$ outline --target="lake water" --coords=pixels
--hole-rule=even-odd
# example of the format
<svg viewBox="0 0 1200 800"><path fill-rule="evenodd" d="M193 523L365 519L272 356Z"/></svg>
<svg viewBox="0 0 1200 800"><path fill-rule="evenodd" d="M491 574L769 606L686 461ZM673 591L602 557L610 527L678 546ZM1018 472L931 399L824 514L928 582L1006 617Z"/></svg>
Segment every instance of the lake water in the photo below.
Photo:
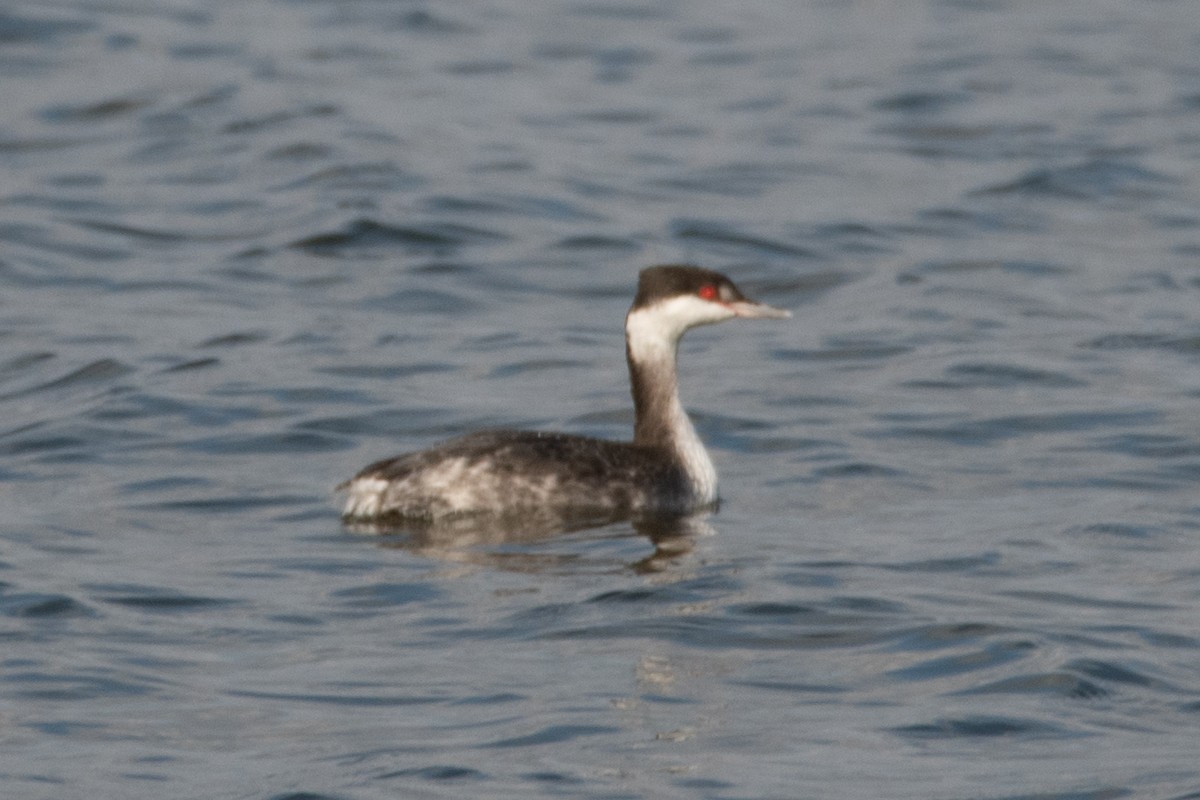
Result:
<svg viewBox="0 0 1200 800"><path fill-rule="evenodd" d="M593 0L411 2L17 1L0 10L0 782L9 798L932 798L1195 799L1200 793L1200 22L1192 0L658 3ZM681 355L683 396L722 473L722 509L666 540L624 523L533 541L447 547L344 529L332 487L370 461L484 426L533 427L622 438L631 424L621 325L640 266L684 259L727 271L750 295L795 311L791 321L726 325L690 333Z"/></svg>

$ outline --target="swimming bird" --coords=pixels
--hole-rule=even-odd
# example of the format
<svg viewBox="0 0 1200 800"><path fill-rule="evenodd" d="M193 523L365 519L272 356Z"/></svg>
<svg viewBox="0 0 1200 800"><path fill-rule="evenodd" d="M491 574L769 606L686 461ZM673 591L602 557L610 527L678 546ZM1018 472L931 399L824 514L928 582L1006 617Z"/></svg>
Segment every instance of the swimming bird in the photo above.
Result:
<svg viewBox="0 0 1200 800"><path fill-rule="evenodd" d="M626 350L635 414L633 441L616 441L555 432L494 430L471 433L427 449L374 462L337 488L348 492L343 514L348 521L406 520L437 521L478 513L510 517L525 515L594 515L608 517L646 513L680 514L715 506L718 496L717 472L681 402L678 390L677 353L680 339L689 328L734 319L768 319L790 317L788 311L751 300L723 273L685 264L648 267L640 272L636 295L625 319Z"/></svg>

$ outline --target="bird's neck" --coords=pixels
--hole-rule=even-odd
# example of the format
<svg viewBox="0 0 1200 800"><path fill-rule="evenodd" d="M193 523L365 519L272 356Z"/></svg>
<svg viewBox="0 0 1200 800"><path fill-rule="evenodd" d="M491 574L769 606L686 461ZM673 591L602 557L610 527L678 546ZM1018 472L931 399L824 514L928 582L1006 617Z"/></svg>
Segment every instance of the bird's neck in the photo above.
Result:
<svg viewBox="0 0 1200 800"><path fill-rule="evenodd" d="M680 400L678 389L677 355L679 335L655 327L653 319L638 318L638 312L631 312L626 325L627 356L635 411L634 444L666 450L682 467L699 498L706 502L716 500L716 471L708 454Z"/></svg>

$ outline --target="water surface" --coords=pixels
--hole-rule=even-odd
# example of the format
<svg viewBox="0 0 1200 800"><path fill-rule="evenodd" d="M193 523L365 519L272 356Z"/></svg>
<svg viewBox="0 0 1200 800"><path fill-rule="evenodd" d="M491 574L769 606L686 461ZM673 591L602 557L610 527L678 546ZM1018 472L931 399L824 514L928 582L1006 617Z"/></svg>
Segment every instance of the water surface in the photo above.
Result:
<svg viewBox="0 0 1200 800"><path fill-rule="evenodd" d="M32 798L192 797L1183 798L1199 792L1200 634L1197 623L1200 511L1200 137L1199 28L1188 0L960 3L410 3L256 0L240 3L14 3L0 13L0 615L0 775L8 795ZM678 536L652 538L625 522L534 541L441 547L343 529L331 488L369 461L483 426L538 427L620 438L631 426L620 326L640 266L684 259L726 270L752 295L796 312L787 323L726 325L690 333L681 356L685 400L722 473L723 507Z"/></svg>

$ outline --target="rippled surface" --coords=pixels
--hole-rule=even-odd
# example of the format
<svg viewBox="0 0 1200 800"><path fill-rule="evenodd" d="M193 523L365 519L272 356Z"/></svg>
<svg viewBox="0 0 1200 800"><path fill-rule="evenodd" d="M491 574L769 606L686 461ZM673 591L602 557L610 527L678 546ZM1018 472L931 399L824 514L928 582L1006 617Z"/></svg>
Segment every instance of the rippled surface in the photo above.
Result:
<svg viewBox="0 0 1200 800"><path fill-rule="evenodd" d="M7 796L58 798L695 797L1190 798L1200 789L1195 737L1200 718L1200 427L1200 79L1192 2L661 3L555 2L430 4L252 0L242 3L19 3L0 11L0 503L0 774ZM618 524L531 542L446 548L343 530L330 489L367 461L485 425L530 426L622 437L631 423L619 331L638 266L685 258L727 270L752 294L797 312L789 323L730 325L691 334L683 352L685 398L723 473L722 511L671 537Z"/></svg>

